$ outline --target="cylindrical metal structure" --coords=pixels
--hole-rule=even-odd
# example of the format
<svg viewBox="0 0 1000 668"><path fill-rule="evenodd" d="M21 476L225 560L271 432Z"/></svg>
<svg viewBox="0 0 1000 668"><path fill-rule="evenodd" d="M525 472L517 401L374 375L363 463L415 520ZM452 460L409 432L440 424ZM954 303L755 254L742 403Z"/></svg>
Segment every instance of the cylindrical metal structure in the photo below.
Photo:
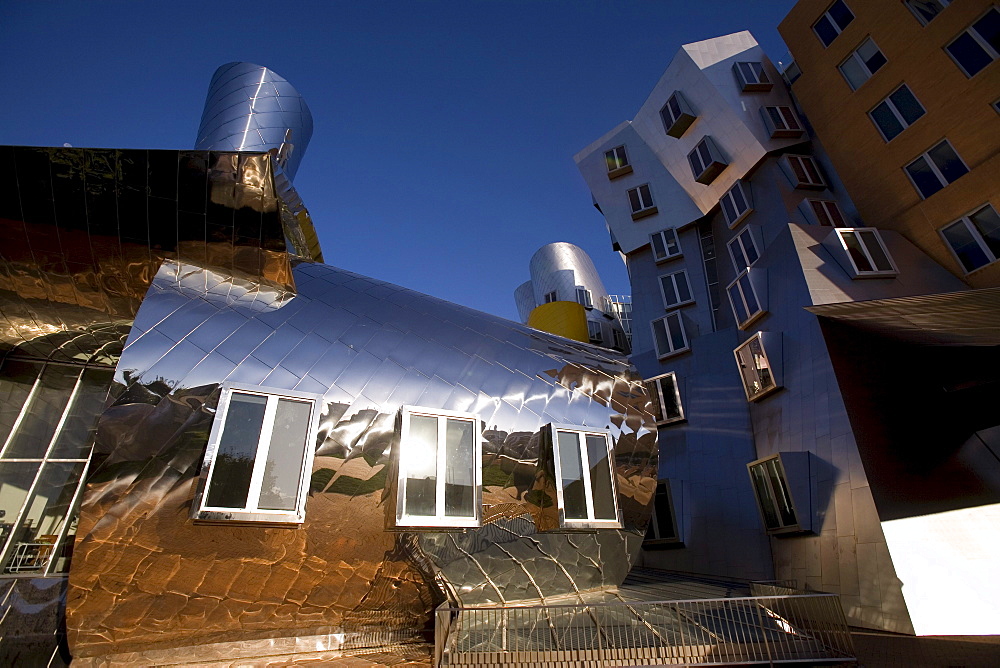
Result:
<svg viewBox="0 0 1000 668"><path fill-rule="evenodd" d="M233 62L219 67L212 77L199 129L195 148L201 150L236 151L274 151L289 181L293 179L313 131L312 115L304 99L285 79L266 67L244 62Z"/></svg>

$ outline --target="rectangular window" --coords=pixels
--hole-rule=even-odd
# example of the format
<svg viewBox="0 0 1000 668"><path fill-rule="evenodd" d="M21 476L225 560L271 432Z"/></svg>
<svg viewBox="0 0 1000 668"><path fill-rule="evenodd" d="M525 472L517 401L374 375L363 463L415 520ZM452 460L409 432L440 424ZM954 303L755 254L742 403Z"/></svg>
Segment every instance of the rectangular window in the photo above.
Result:
<svg viewBox="0 0 1000 668"><path fill-rule="evenodd" d="M728 286L727 290L735 318L739 328L743 329L763 315L764 311L760 303L750 279L750 269L744 269L734 282Z"/></svg>
<svg viewBox="0 0 1000 668"><path fill-rule="evenodd" d="M669 485L667 481L659 481L655 490L653 507L649 525L643 545L674 544L681 543L673 508Z"/></svg>
<svg viewBox="0 0 1000 668"><path fill-rule="evenodd" d="M558 479L557 494L562 526L585 528L620 528L618 516L615 489L611 438L607 432L566 426L554 425L554 459Z"/></svg>
<svg viewBox="0 0 1000 668"><path fill-rule="evenodd" d="M793 176L793 185L798 188L802 188L821 189L825 187L825 182L821 175L815 160L811 156L797 155L786 155L786 160Z"/></svg>
<svg viewBox="0 0 1000 668"><path fill-rule="evenodd" d="M668 424L685 420L675 375L673 372L667 374L647 380L645 384L657 424Z"/></svg>
<svg viewBox="0 0 1000 668"><path fill-rule="evenodd" d="M779 533L791 530L799 530L799 526L784 470L779 457L776 456L748 464L748 469L757 502L766 530L770 533Z"/></svg>
<svg viewBox="0 0 1000 668"><path fill-rule="evenodd" d="M742 91L747 92L753 92L758 91L763 92L771 90L773 84L764 69L761 62L738 62L733 64L733 70Z"/></svg>
<svg viewBox="0 0 1000 668"><path fill-rule="evenodd" d="M315 445L318 414L315 395L236 384L224 384L203 465L204 486L199 503L194 504L194 519L213 521L246 521L300 523L304 521L306 495Z"/></svg>
<svg viewBox="0 0 1000 668"><path fill-rule="evenodd" d="M737 273L742 272L756 261L760 255L754 239L749 227L745 227L742 232L729 242L728 246L733 265Z"/></svg>
<svg viewBox="0 0 1000 668"><path fill-rule="evenodd" d="M885 140L890 141L925 114L925 110L905 84L898 88L873 109L869 112L869 116Z"/></svg>
<svg viewBox="0 0 1000 668"><path fill-rule="evenodd" d="M761 108L761 114L771 138L795 138L800 137L803 133L802 128L798 121L796 116L791 107L785 106L766 106Z"/></svg>
<svg viewBox="0 0 1000 668"><path fill-rule="evenodd" d="M820 225L838 227L848 227L846 220L836 202L824 200L808 200L808 203L817 220Z"/></svg>
<svg viewBox="0 0 1000 668"><path fill-rule="evenodd" d="M427 526L474 527L480 525L481 489L481 440L479 419L473 414L407 406L403 406L398 456L398 476L396 526Z"/></svg>
<svg viewBox="0 0 1000 668"><path fill-rule="evenodd" d="M968 273L994 262L1000 257L1000 217L992 205L988 204L941 229L942 235L964 269Z"/></svg>
<svg viewBox="0 0 1000 668"><path fill-rule="evenodd" d="M589 340L590 344L600 345L604 343L602 328L600 322L587 320Z"/></svg>
<svg viewBox="0 0 1000 668"><path fill-rule="evenodd" d="M888 61L872 40L868 38L839 65L839 69L852 90L856 90Z"/></svg>
<svg viewBox="0 0 1000 668"><path fill-rule="evenodd" d="M926 199L970 171L946 139L906 166L905 171L922 197Z"/></svg>
<svg viewBox="0 0 1000 668"><path fill-rule="evenodd" d="M674 92L660 111L660 115L666 134L675 138L680 138L695 120L696 116L679 90Z"/></svg>
<svg viewBox="0 0 1000 668"><path fill-rule="evenodd" d="M732 228L744 219L752 210L750 200L746 195L742 181L737 181L730 190L723 195L720 201L721 207L729 227Z"/></svg>
<svg viewBox="0 0 1000 668"><path fill-rule="evenodd" d="M764 350L761 333L759 332L734 351L735 356L748 400L753 401L760 399L774 391L778 388L771 366Z"/></svg>
<svg viewBox="0 0 1000 668"><path fill-rule="evenodd" d="M856 277L894 276L898 273L877 230L870 228L844 228L835 230L853 266Z"/></svg>
<svg viewBox="0 0 1000 668"><path fill-rule="evenodd" d="M710 137L705 136L688 155L689 161L695 181L706 185L712 182L724 169L727 165L720 152Z"/></svg>
<svg viewBox="0 0 1000 668"><path fill-rule="evenodd" d="M605 157L609 178L613 179L632 172L632 169L629 163L627 154L624 144L605 152Z"/></svg>
<svg viewBox="0 0 1000 668"><path fill-rule="evenodd" d="M664 317L651 322L654 338L654 344L659 360L688 350L688 343L685 330L680 312L674 311Z"/></svg>
<svg viewBox="0 0 1000 668"><path fill-rule="evenodd" d="M654 260L658 262L681 256L682 252L676 232L673 228L667 228L651 235L651 246L653 250Z"/></svg>
<svg viewBox="0 0 1000 668"><path fill-rule="evenodd" d="M593 308L592 294L590 290L582 287L576 287L576 294L577 302L584 306L586 308Z"/></svg>
<svg viewBox="0 0 1000 668"><path fill-rule="evenodd" d="M926 26L931 21L949 4L948 0L904 0L904 2L921 24Z"/></svg>
<svg viewBox="0 0 1000 668"><path fill-rule="evenodd" d="M971 78L989 65L1000 56L1000 11L994 6L982 17L944 48L966 75Z"/></svg>
<svg viewBox="0 0 1000 668"><path fill-rule="evenodd" d="M826 11L813 26L814 32L825 46L829 46L840 33L853 21L854 17L852 12L842 0L836 0Z"/></svg>
<svg viewBox="0 0 1000 668"><path fill-rule="evenodd" d="M682 270L670 274L659 276L659 282L662 296L665 308L670 309L694 301L690 288L686 270Z"/></svg>
<svg viewBox="0 0 1000 668"><path fill-rule="evenodd" d="M629 200L632 213L632 219L637 220L657 212L652 199L650 189L648 184L644 184L635 188L629 189L627 193Z"/></svg>

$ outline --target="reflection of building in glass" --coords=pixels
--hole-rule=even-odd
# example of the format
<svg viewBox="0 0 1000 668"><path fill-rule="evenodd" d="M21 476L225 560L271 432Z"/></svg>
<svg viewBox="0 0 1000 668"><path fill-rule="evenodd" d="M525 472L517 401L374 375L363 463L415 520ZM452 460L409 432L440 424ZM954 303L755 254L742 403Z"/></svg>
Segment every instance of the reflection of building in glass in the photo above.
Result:
<svg viewBox="0 0 1000 668"><path fill-rule="evenodd" d="M782 78L748 32L683 46L634 118L617 126L575 157L609 229L614 248L626 257L633 301L632 356L653 400L661 453L654 526L646 537L643 563L676 570L795 582L796 587L839 593L851 625L907 633L998 633L1000 591L988 571L998 546L988 526L1000 519L998 312L996 288L969 291L944 244L970 234L967 257L990 247L989 203L997 183L986 156L997 154L996 87L974 85L950 63L946 45L997 12L991 4L897 3L898 20L886 21L881 3L846 0L821 13L814 4L800 3L782 25L804 73L793 85L825 145L812 136ZM922 202L904 172L916 163L929 166L950 151L938 146L955 122L955 148L984 166L941 191L943 214L929 197ZM909 127L876 152L880 94L906 122L909 94L898 86L907 69L915 73L912 91L941 123L912 127L924 139L908 144ZM938 77L904 54L912 43L952 68L947 105L918 84ZM924 32L905 4L918 13L940 11L940 33ZM852 95L847 85L864 66L871 80ZM949 111L977 104L965 126ZM873 62L872 38L884 52L889 64ZM963 205L946 204L950 186ZM871 153L874 158L860 166L856 156ZM931 407L914 420L914 406ZM925 227L933 211L936 229Z"/></svg>
<svg viewBox="0 0 1000 668"><path fill-rule="evenodd" d="M542 247L532 257L529 264L531 279L515 289L515 299L521 320L532 327L580 341L628 352L627 330L619 319L620 301L612 302L590 257L580 248L568 242L555 242Z"/></svg>

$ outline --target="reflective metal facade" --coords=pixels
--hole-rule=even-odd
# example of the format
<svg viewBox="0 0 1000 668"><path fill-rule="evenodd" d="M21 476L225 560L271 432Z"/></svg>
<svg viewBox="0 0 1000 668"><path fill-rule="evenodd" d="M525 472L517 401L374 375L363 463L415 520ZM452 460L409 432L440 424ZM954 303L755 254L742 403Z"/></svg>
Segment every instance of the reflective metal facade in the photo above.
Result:
<svg viewBox="0 0 1000 668"><path fill-rule="evenodd" d="M212 77L199 129L195 148L203 150L248 152L272 152L289 179L293 180L313 132L312 115L303 97L283 78L269 68L245 62L233 62L219 67Z"/></svg>

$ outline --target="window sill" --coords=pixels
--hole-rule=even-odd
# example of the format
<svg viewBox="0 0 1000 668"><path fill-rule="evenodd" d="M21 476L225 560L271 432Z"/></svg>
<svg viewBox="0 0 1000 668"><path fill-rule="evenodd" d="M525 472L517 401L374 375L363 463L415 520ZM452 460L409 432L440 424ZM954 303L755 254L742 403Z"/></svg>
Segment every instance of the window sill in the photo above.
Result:
<svg viewBox="0 0 1000 668"><path fill-rule="evenodd" d="M272 527L297 528L303 524L305 518L286 515L279 515L241 511L213 511L203 510L197 512L193 518L195 525L225 525L258 526L263 528Z"/></svg>
<svg viewBox="0 0 1000 668"><path fill-rule="evenodd" d="M767 82L769 83L747 83L742 85L742 92L767 92L771 91L773 87L773 83Z"/></svg>
<svg viewBox="0 0 1000 668"><path fill-rule="evenodd" d="M756 402L770 396L775 393L783 387L775 385L767 389L763 390L752 396L748 395L748 402Z"/></svg>
<svg viewBox="0 0 1000 668"><path fill-rule="evenodd" d="M619 168L612 170L608 171L608 176L609 180L613 180L631 173L633 173L633 169L631 165L626 165Z"/></svg>
<svg viewBox="0 0 1000 668"><path fill-rule="evenodd" d="M769 312L765 310L760 310L745 321L741 323L738 323L738 329L746 331L745 330L755 323Z"/></svg>
<svg viewBox="0 0 1000 668"><path fill-rule="evenodd" d="M898 277L898 272L892 271L886 271L884 272L871 272L855 273L852 277L853 280L866 279L877 279L894 278Z"/></svg>
<svg viewBox="0 0 1000 668"><path fill-rule="evenodd" d="M677 356L684 353L688 352L692 349L688 346L672 352L661 355L658 355L657 359L662 361L662 360Z"/></svg>
<svg viewBox="0 0 1000 668"><path fill-rule="evenodd" d="M658 208L655 206L644 209L637 212L633 212L631 215L632 220L635 221L654 215L658 213Z"/></svg>
<svg viewBox="0 0 1000 668"><path fill-rule="evenodd" d="M770 138L775 139L788 139L799 138L803 136L804 132L803 130L783 129L779 129L771 132Z"/></svg>
<svg viewBox="0 0 1000 668"><path fill-rule="evenodd" d="M734 229L738 226L753 212L753 208L749 208L739 216L735 221L731 222L727 222L729 229Z"/></svg>
<svg viewBox="0 0 1000 668"><path fill-rule="evenodd" d="M713 162L701 173L695 177L695 181L704 185L708 185L712 183L719 174L721 174L728 165L727 163Z"/></svg>
<svg viewBox="0 0 1000 668"><path fill-rule="evenodd" d="M685 422L687 421L686 417L681 417L670 419L657 421L656 424L658 427L669 426Z"/></svg>
<svg viewBox="0 0 1000 668"><path fill-rule="evenodd" d="M663 263L683 257L683 253L679 253L661 258L654 258L654 262L657 264Z"/></svg>
<svg viewBox="0 0 1000 668"><path fill-rule="evenodd" d="M693 124L697 117L683 112L680 117L666 130L666 134L674 138L681 138L689 128Z"/></svg>

